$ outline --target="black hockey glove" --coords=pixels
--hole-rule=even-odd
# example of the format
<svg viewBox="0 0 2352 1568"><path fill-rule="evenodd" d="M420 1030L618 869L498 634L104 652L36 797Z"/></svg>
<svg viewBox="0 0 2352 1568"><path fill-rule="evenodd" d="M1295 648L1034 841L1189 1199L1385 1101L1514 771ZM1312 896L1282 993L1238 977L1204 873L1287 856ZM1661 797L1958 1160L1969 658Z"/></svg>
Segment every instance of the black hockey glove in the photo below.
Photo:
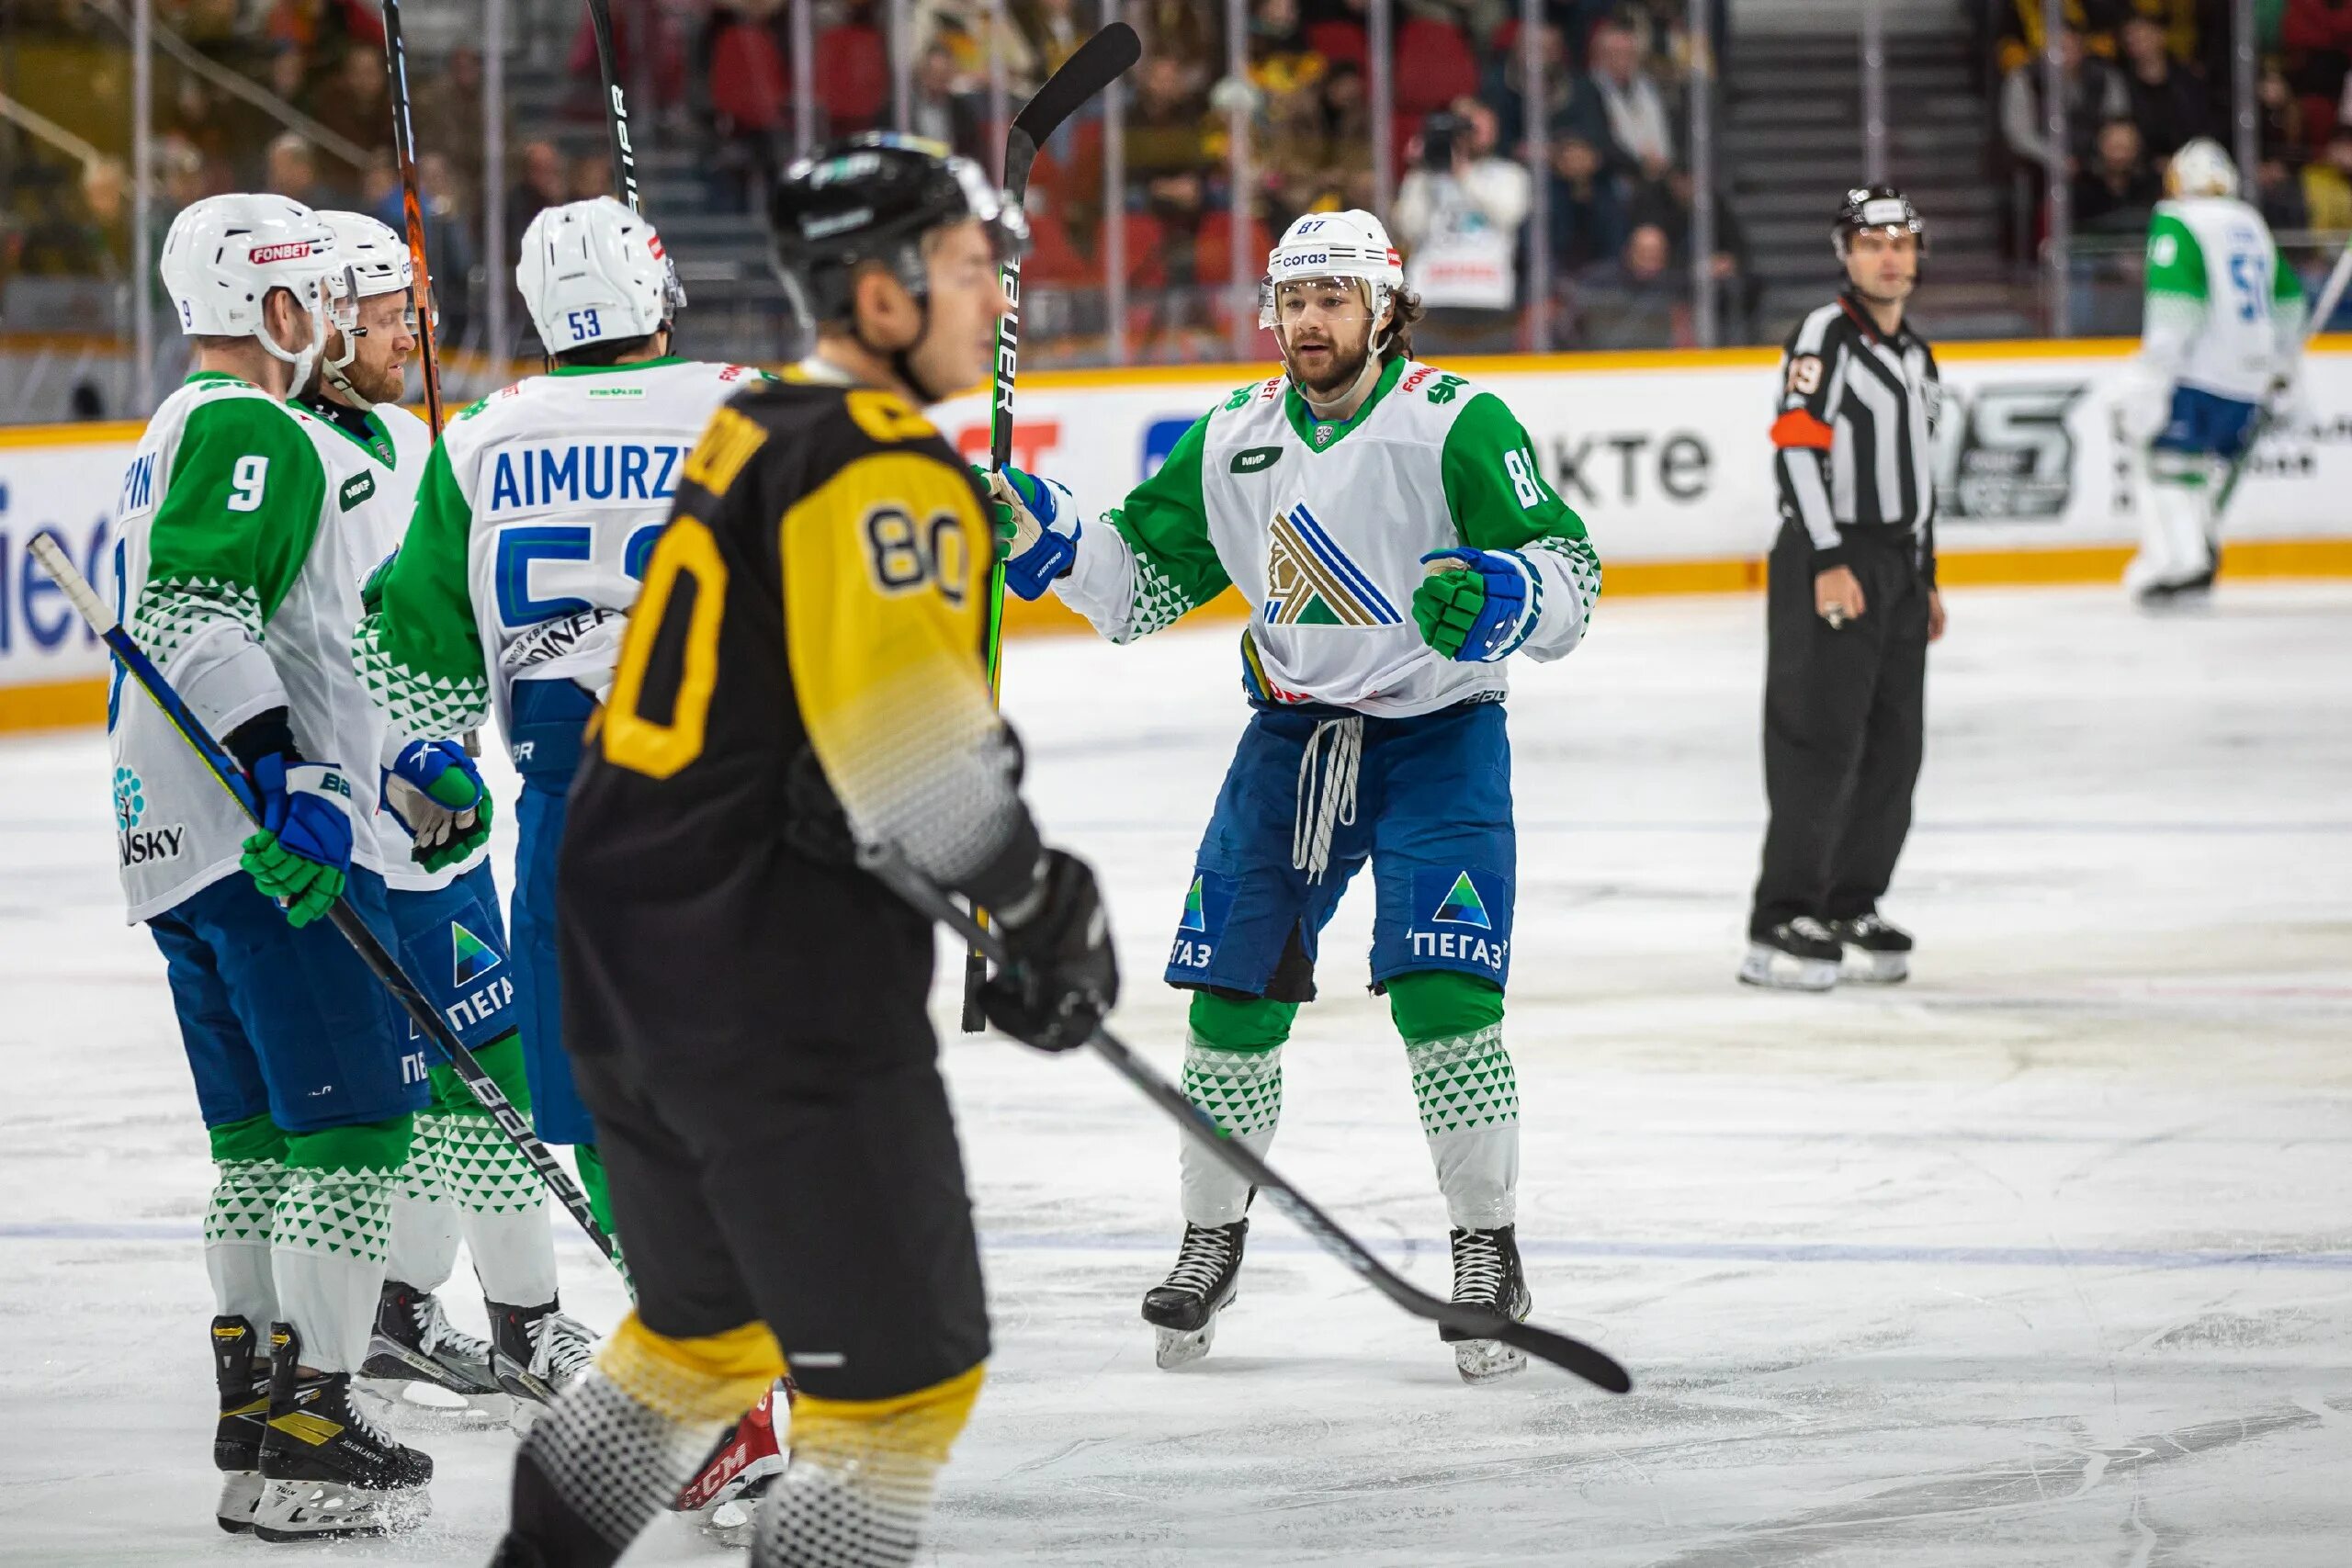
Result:
<svg viewBox="0 0 2352 1568"><path fill-rule="evenodd" d="M1027 896L996 916L1013 963L992 976L978 995L983 1014L992 1026L1036 1048L1055 1053L1082 1046L1116 1001L1119 980L1104 908L1093 872L1085 862L1057 848L1046 851L1038 880Z"/></svg>

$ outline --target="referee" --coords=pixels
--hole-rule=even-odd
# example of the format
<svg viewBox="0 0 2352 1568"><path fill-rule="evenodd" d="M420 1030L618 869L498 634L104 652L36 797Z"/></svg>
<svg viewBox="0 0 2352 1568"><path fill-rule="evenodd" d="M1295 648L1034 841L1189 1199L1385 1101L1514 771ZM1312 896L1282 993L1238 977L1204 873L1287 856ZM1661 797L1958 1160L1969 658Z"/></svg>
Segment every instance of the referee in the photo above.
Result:
<svg viewBox="0 0 2352 1568"><path fill-rule="evenodd" d="M1912 939L1877 913L1907 831L1922 749L1926 648L1944 631L1933 538L1933 431L1941 392L1929 345L1903 319L1927 244L1923 225L1909 199L1887 186L1848 191L1831 232L1849 286L1805 319L1785 347L1779 412L1771 430L1783 523L1770 558L1763 752L1770 818L1739 979L1756 985L1822 991L1840 978L1890 984L1906 978Z"/></svg>

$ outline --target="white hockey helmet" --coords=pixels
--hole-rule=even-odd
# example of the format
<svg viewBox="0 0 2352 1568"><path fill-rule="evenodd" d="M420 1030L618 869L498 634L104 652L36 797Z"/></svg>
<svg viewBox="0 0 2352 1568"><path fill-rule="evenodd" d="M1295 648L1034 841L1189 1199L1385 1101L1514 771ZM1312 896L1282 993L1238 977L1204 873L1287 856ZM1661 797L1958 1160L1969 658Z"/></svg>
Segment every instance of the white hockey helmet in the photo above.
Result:
<svg viewBox="0 0 2352 1568"><path fill-rule="evenodd" d="M1260 326L1271 329L1276 325L1276 293L1281 283L1309 278L1333 277L1364 280L1369 286L1371 317L1376 321L1403 281L1401 260L1383 224L1373 213L1359 209L1332 213L1310 213L1295 220L1270 253L1260 292Z"/></svg>
<svg viewBox="0 0 2352 1568"><path fill-rule="evenodd" d="M312 366L325 344L329 321L345 322L333 279L339 264L334 231L316 213L300 202L276 195L232 194L198 200L182 210L171 224L159 260L159 274L187 336L252 336L274 357L293 367L296 390L307 383ZM292 348L277 342L266 330L265 302L272 289L287 288L311 321L311 342Z"/></svg>
<svg viewBox="0 0 2352 1568"><path fill-rule="evenodd" d="M332 294L349 314L352 324L343 331L343 353L324 358L323 372L336 387L350 396L360 395L343 374L357 354L357 339L367 330L357 325L357 300L394 293L411 294L406 318L413 331L416 320L413 256L404 241L381 221L361 213L323 209L316 215L334 234L340 265L329 280Z"/></svg>
<svg viewBox="0 0 2352 1568"><path fill-rule="evenodd" d="M675 272L651 223L612 197L602 196L544 209L533 219L524 235L515 280L548 355L572 352L595 343L648 336L668 322L686 301Z"/></svg>
<svg viewBox="0 0 2352 1568"><path fill-rule="evenodd" d="M2174 197L2236 197L2239 187L2238 169L2228 152L2213 139L2198 136L2179 146L2167 164L2165 180L2167 194Z"/></svg>

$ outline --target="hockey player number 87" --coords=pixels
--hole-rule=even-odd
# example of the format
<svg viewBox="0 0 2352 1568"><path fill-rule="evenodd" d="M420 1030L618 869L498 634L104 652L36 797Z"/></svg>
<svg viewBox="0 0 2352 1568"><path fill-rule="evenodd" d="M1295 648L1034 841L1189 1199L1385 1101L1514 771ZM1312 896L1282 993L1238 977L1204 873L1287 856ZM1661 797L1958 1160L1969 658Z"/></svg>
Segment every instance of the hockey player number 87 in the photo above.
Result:
<svg viewBox="0 0 2352 1568"><path fill-rule="evenodd" d="M639 604L632 614L602 727L603 750L607 761L656 779L668 779L695 760L703 750L707 718L718 674L718 642L729 570L707 525L683 513L663 532L648 566ZM673 592L682 575L693 579L691 606L684 641L681 673L666 723L648 716L641 707L649 662L672 613Z"/></svg>

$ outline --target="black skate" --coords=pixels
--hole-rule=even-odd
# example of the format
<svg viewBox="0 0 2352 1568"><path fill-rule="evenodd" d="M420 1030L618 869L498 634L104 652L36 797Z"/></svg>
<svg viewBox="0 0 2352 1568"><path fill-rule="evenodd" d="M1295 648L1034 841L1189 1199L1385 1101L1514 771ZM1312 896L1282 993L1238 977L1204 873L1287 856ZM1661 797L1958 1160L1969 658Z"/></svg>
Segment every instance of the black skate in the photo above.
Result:
<svg viewBox="0 0 2352 1568"><path fill-rule="evenodd" d="M458 1395L467 1405L503 1418L513 1403L492 1371L492 1348L488 1342L457 1330L449 1324L436 1297L431 1292L389 1279L382 1288L377 1318L360 1377L393 1386L380 1392L398 1399L402 1385L424 1384Z"/></svg>
<svg viewBox="0 0 2352 1568"><path fill-rule="evenodd" d="M1524 1322L1532 1309L1532 1296L1526 1285L1512 1224L1490 1229L1454 1229L1450 1232L1453 1266L1453 1302L1481 1307L1517 1322ZM1525 1352L1498 1340L1476 1337L1449 1326L1441 1326L1441 1339L1454 1346L1457 1369L1464 1382L1476 1383L1516 1372L1525 1366Z"/></svg>
<svg viewBox="0 0 2352 1568"><path fill-rule="evenodd" d="M1809 916L1801 916L1781 923L1761 933L1751 932L1748 947L1737 974L1741 983L1761 987L1815 991L1831 989L1837 983L1844 948L1826 925Z"/></svg>
<svg viewBox="0 0 2352 1568"><path fill-rule="evenodd" d="M552 1404L556 1398L585 1371L593 1359L595 1338L583 1325L561 1314L554 1301L539 1306L523 1307L486 1302L492 1335L491 1366L499 1385L517 1401L542 1407ZM518 1402L517 1416L525 1414Z"/></svg>
<svg viewBox="0 0 2352 1568"><path fill-rule="evenodd" d="M1830 921L1828 929L1843 948L1843 979L1866 984L1897 984L1907 978L1909 957L1914 945L1911 936L1872 911L1852 919Z"/></svg>
<svg viewBox="0 0 2352 1568"><path fill-rule="evenodd" d="M232 1533L249 1532L264 1489L259 1456L270 1402L270 1369L267 1360L254 1356L260 1342L250 1323L243 1317L216 1316L210 1329L219 1399L219 1415L213 1446L213 1461L224 1479L215 1515L221 1529Z"/></svg>
<svg viewBox="0 0 2352 1568"><path fill-rule="evenodd" d="M269 1420L260 1447L260 1469L266 1486L254 1517L254 1533L262 1540L282 1542L332 1537L390 1534L413 1527L429 1515L433 1462L427 1455L397 1443L352 1402L350 1373L300 1373L300 1338L284 1323L273 1325Z"/></svg>
<svg viewBox="0 0 2352 1568"><path fill-rule="evenodd" d="M1247 1218L1224 1226L1207 1227L1187 1224L1176 1263L1164 1281L1146 1293L1141 1316L1158 1329L1156 1362L1163 1371L1177 1368L1207 1354L1213 1341L1217 1314L1235 1300L1248 1224Z"/></svg>

